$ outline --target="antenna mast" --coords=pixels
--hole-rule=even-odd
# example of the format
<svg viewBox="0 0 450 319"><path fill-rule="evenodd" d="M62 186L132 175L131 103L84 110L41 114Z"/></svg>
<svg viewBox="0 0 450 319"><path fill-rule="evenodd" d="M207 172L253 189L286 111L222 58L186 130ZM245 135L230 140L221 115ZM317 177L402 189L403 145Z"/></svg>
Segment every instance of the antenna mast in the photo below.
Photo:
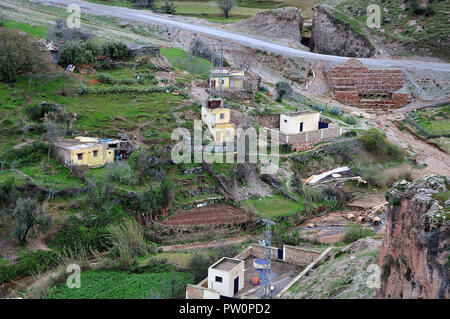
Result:
<svg viewBox="0 0 450 319"><path fill-rule="evenodd" d="M263 233L262 237L260 241L260 245L264 247L264 256L266 267L262 270L261 275L261 280L260 299L272 299L272 295L271 272L271 265L272 253L271 249L272 225L275 225L276 223L268 219L263 218L262 221L265 225L266 228Z"/></svg>

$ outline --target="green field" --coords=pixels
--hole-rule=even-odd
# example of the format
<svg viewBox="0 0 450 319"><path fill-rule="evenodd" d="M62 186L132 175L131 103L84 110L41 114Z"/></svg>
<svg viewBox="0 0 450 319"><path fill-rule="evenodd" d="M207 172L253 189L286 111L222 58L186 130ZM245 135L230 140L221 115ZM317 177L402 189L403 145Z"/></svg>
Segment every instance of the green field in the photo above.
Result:
<svg viewBox="0 0 450 319"><path fill-rule="evenodd" d="M173 67L185 71L198 75L204 79L208 78L211 64L208 60L194 56L188 52L181 49L175 48L161 48L161 53L170 63Z"/></svg>
<svg viewBox="0 0 450 319"><path fill-rule="evenodd" d="M28 34L28 35L40 38L44 38L44 35L46 31L46 27L36 26L16 21L11 20L7 20L5 23L5 27L8 28L22 31Z"/></svg>
<svg viewBox="0 0 450 319"><path fill-rule="evenodd" d="M273 195L273 196L260 199L256 199L246 200L241 203L249 205L254 205L258 213L262 217L266 217L268 218L282 216L287 216L295 214L304 209L303 203L297 203L284 197L281 195Z"/></svg>
<svg viewBox="0 0 450 319"><path fill-rule="evenodd" d="M190 273L180 272L144 273L139 274L119 271L109 271L88 270L81 272L81 288L68 289L65 282L64 282L50 289L46 297L50 299L143 299L151 297L157 294L161 298L167 298L168 285L173 277L183 284L192 283L193 278Z"/></svg>

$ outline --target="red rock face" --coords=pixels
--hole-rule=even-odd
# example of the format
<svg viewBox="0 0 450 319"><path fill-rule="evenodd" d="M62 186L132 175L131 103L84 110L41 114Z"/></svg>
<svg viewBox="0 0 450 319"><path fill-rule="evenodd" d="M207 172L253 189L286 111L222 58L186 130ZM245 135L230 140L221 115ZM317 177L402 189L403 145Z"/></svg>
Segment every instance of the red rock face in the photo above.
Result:
<svg viewBox="0 0 450 319"><path fill-rule="evenodd" d="M356 59L352 59L342 65L334 67L326 74L328 79L335 92L335 98L341 103L357 107L366 108L378 108L382 109L393 108L399 108L411 102L409 94L405 92L395 92L402 89L405 83L404 80L402 70L369 70L363 63Z"/></svg>
<svg viewBox="0 0 450 319"><path fill-rule="evenodd" d="M385 238L380 249L381 287L377 292L377 298L415 298L434 299L438 298L449 299L449 290L448 261L450 238L450 229L448 221L438 222L427 217L427 213L436 206L436 201L424 193L419 193L424 189L418 189L419 195L406 195L391 189L390 197L400 198L400 205L390 204L387 213Z"/></svg>

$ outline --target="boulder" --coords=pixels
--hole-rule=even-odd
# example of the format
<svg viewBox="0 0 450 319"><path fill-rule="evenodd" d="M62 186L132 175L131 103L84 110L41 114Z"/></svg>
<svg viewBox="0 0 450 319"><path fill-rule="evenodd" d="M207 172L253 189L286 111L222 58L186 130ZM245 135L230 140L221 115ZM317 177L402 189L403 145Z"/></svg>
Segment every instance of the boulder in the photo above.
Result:
<svg viewBox="0 0 450 319"><path fill-rule="evenodd" d="M310 46L312 52L331 55L366 58L371 57L374 53L374 47L366 37L353 30L349 24L337 18L335 10L330 6L322 4L314 8Z"/></svg>

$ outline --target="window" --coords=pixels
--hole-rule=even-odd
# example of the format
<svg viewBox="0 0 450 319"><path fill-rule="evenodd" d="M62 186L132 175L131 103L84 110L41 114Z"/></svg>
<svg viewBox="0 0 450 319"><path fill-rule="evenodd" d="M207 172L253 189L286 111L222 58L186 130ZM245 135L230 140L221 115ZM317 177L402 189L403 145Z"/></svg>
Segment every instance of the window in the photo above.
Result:
<svg viewBox="0 0 450 319"><path fill-rule="evenodd" d="M222 283L222 277L218 276L216 276L215 279L216 282L218 282Z"/></svg>
<svg viewBox="0 0 450 319"><path fill-rule="evenodd" d="M93 157L97 157L98 155L98 150L94 150L93 153Z"/></svg>
<svg viewBox="0 0 450 319"><path fill-rule="evenodd" d="M83 158L83 153L79 153L78 155L77 153L77 158L78 160L82 160Z"/></svg>
<svg viewBox="0 0 450 319"><path fill-rule="evenodd" d="M224 119L224 113L220 113L220 119Z"/></svg>
<svg viewBox="0 0 450 319"><path fill-rule="evenodd" d="M229 130L226 131L226 136L229 137L231 136L231 131Z"/></svg>

